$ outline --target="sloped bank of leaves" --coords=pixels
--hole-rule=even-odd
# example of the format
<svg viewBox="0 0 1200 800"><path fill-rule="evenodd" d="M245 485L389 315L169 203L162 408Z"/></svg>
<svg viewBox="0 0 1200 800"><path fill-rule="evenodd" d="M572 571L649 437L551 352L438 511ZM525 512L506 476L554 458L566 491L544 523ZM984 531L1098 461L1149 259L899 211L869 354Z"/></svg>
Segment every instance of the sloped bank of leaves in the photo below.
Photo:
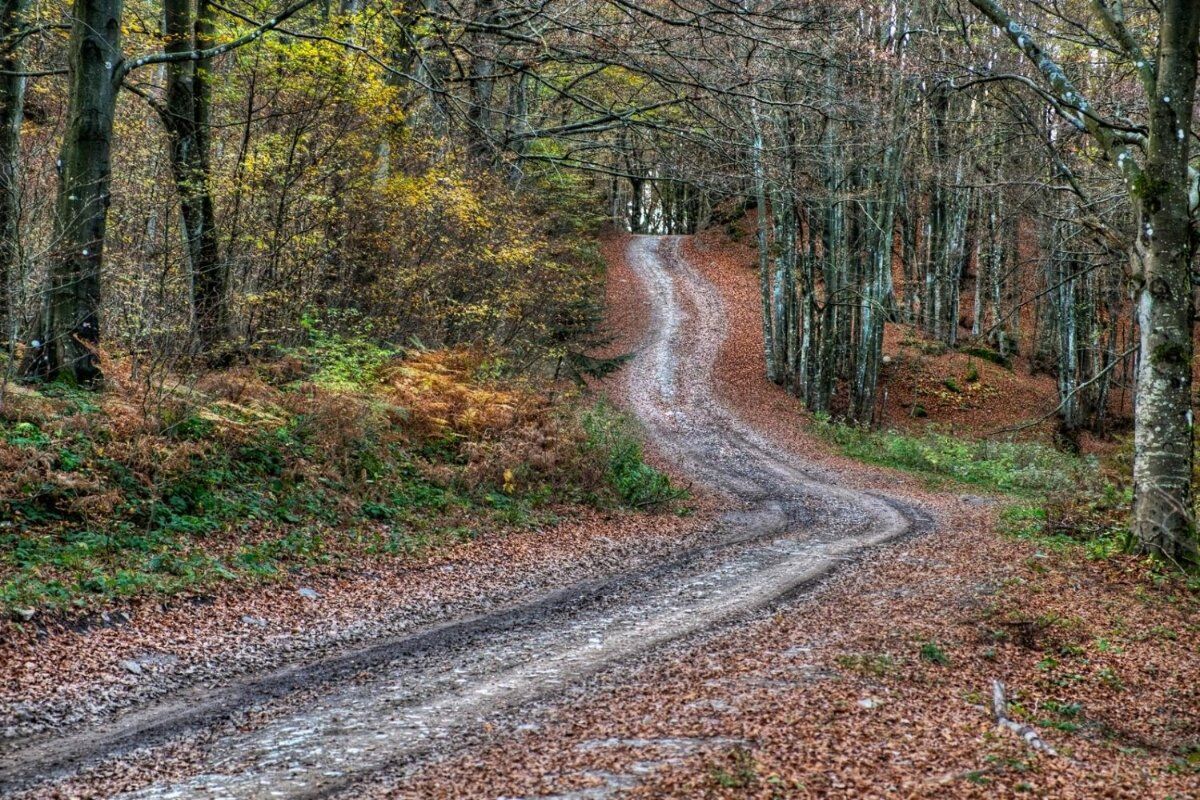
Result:
<svg viewBox="0 0 1200 800"><path fill-rule="evenodd" d="M415 353L403 358L365 342L314 337L313 345L273 363L213 373L188 386L141 378L120 362L107 365L109 389L98 395L54 387L42 394L10 386L0 424L0 607L18 620L43 611L67 611L150 592L171 592L217 580L271 578L299 565L334 562L362 552L406 553L471 538L484 526L545 522L565 504L648 508L673 502L681 496L663 475L645 464L630 424L605 406L589 407L581 398L498 378L484 354L463 349Z"/></svg>

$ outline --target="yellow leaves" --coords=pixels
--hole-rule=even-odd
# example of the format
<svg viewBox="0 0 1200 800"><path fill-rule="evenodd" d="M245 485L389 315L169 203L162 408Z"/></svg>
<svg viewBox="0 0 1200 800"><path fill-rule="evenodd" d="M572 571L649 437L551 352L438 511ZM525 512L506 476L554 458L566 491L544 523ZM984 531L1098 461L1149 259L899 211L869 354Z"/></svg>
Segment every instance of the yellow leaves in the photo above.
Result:
<svg viewBox="0 0 1200 800"><path fill-rule="evenodd" d="M527 264L536 260L539 254L539 248L534 244L526 242L514 242L500 247L490 252L493 263L501 267L510 267Z"/></svg>
<svg viewBox="0 0 1200 800"><path fill-rule="evenodd" d="M454 223L460 229L477 230L489 228L493 223L492 217L484 207L475 189L460 172L431 170L416 176L398 175L390 180L386 190L388 198L401 209L424 214L433 218L445 218Z"/></svg>
<svg viewBox="0 0 1200 800"><path fill-rule="evenodd" d="M396 158L385 182L373 182L351 214L374 222L364 233L359 249L359 268L372 279L358 290L360 298L383 318L382 328L393 330L399 342L413 335L428 344L477 343L521 350L526 357L562 336L565 329L578 330L590 324L599 271L548 233L563 223L546 221L559 216L558 208L534 206L529 197L515 194L490 177L466 173L451 157L403 163ZM397 146L391 153L398 158L406 149Z"/></svg>
<svg viewBox="0 0 1200 800"><path fill-rule="evenodd" d="M521 416L521 407L528 405L530 399L515 391L497 388L481 383L474 374L480 359L478 354L465 350L444 350L420 354L393 368L386 379L392 391L390 401L408 410L410 424L418 434L435 438L450 436L476 436L505 429Z"/></svg>
<svg viewBox="0 0 1200 800"><path fill-rule="evenodd" d="M244 296L244 301L247 307L265 306L269 307L282 302L286 299L287 293L280 290L273 290L261 293L249 293Z"/></svg>

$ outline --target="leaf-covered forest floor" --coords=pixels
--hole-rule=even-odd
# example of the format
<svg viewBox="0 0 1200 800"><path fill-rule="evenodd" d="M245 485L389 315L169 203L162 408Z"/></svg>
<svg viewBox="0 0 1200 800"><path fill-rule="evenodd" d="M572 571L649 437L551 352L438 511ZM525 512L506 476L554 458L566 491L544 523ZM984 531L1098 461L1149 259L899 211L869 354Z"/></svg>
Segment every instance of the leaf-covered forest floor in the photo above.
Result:
<svg viewBox="0 0 1200 800"><path fill-rule="evenodd" d="M1161 575L1142 560L1047 530L1033 486L1019 483L1009 497L932 472L885 472L847 457L787 393L762 379L757 277L745 248L713 235L689 241L684 249L726 300L730 334L719 355L718 392L756 427L833 471L848 484L938 493L939 529L879 552L839 574L804 599L744 628L662 661L628 682L559 710L545 726L483 753L473 753L429 770L413 782L378 792L387 797L567 796L704 797L1189 797L1200 796L1200 690L1196 682L1200 637L1200 593L1184 579ZM608 244L611 301L624 310L613 319L617 326L639 325L637 287L617 238ZM989 707L993 680L1005 682L1010 717L1033 727L1058 753L1043 755L995 723ZM983 426L1019 422L1032 406L1010 408L1011 396L970 410ZM1038 455L1031 459L1049 476L1067 465ZM1039 386L1016 387L1040 398Z"/></svg>
<svg viewBox="0 0 1200 800"><path fill-rule="evenodd" d="M982 520L889 549L835 580L817 594L759 623L643 672L637 681L560 711L545 728L435 770L391 797L545 796L630 782L633 797L997 797L1195 797L1200 780L1197 773L1196 600L1179 587L1151 586L1135 563L1087 560L1078 553L1047 553L1036 546L1003 538ZM1057 758L1036 754L1018 737L994 725L988 707L992 679L1006 681L1013 716L1032 725L1058 750ZM699 743L680 754L677 742Z"/></svg>

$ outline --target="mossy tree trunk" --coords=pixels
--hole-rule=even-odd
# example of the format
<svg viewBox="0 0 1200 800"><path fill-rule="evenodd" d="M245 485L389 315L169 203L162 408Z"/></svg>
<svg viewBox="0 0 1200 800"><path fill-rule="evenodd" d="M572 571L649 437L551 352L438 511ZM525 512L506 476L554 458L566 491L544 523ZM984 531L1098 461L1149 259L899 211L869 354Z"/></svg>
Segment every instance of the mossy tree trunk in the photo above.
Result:
<svg viewBox="0 0 1200 800"><path fill-rule="evenodd" d="M1197 38L1200 33L1200 6L1192 0L1169 0L1162 5L1156 90L1150 98L1150 132L1142 178L1134 187L1140 215L1136 257L1139 264L1138 311L1141 353L1135 414L1134 499L1133 530L1143 550L1181 564L1197 561L1192 492L1193 429L1192 392L1193 322L1194 313L1191 274L1193 250L1189 209L1189 147L1197 73Z"/></svg>

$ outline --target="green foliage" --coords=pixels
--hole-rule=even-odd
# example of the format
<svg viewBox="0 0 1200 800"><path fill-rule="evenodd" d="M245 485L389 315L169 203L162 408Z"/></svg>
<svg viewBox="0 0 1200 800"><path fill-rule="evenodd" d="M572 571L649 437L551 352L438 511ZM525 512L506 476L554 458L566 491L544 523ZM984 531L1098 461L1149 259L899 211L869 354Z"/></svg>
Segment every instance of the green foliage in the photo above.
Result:
<svg viewBox="0 0 1200 800"><path fill-rule="evenodd" d="M1014 504L1004 509L1001 515L1002 530L1009 535L1036 542L1040 546L1054 551L1081 546L1089 558L1103 559L1131 550L1132 540L1126 522L1131 497L1128 488L1122 489L1094 475L1092 480L1081 480L1075 488L1056 493L1038 502Z"/></svg>
<svg viewBox="0 0 1200 800"><path fill-rule="evenodd" d="M922 645L919 653L922 660L938 666L948 666L950 663L950 657L940 645L936 642L930 641Z"/></svg>
<svg viewBox="0 0 1200 800"><path fill-rule="evenodd" d="M601 403L583 415L583 423L587 436L585 452L603 461L607 480L624 504L633 508L659 507L673 502L687 495L684 491L672 485L668 476L645 462L641 441L633 432L632 423L627 417L615 412L608 404Z"/></svg>
<svg viewBox="0 0 1200 800"><path fill-rule="evenodd" d="M36 448L45 446L49 442L49 438L34 424L27 422L20 422L5 432L5 441L15 446L29 448Z"/></svg>
<svg viewBox="0 0 1200 800"><path fill-rule="evenodd" d="M711 771L712 780L721 788L742 789L749 789L755 787L758 783L757 765L753 756L749 751L741 747L737 747L730 754L728 766L714 766Z"/></svg>
<svg viewBox="0 0 1200 800"><path fill-rule="evenodd" d="M1079 702L1069 702L1065 703L1050 699L1040 703L1040 709L1049 715L1037 721L1038 726L1052 728L1070 733L1080 730L1083 708Z"/></svg>
<svg viewBox="0 0 1200 800"><path fill-rule="evenodd" d="M1175 760L1170 768L1170 771L1177 774L1200 774L1200 744L1191 743L1180 746L1180 756Z"/></svg>
<svg viewBox="0 0 1200 800"><path fill-rule="evenodd" d="M1011 364L1010 360L1000 353L985 347L977 346L970 346L961 348L961 352L988 362L1007 368L1011 369Z"/></svg>
<svg viewBox="0 0 1200 800"><path fill-rule="evenodd" d="M843 669L872 677L882 677L894 673L897 669L897 664L891 656L886 654L864 653L839 655L836 659L836 663Z"/></svg>
<svg viewBox="0 0 1200 800"><path fill-rule="evenodd" d="M237 404L189 391L186 402L145 403L113 392L95 396L82 414L73 396L63 396L44 419L0 419L0 455L13 465L0 496L0 565L0 609L80 609L139 594L175 592L221 580L278 578L294 567L352 561L355 552L410 554L443 544L469 541L482 530L545 524L554 503L578 502L643 509L669 505L686 494L645 461L632 422L605 404L581 409L571 401L558 407L536 392L503 382L504 361L442 351L421 353L398 362L390 350L342 336L320 334L313 326L310 346L262 369L279 380L274 387L257 378L216 376L213 385L241 399ZM295 380L296 364L312 379Z"/></svg>
<svg viewBox="0 0 1200 800"><path fill-rule="evenodd" d="M192 458L186 467L159 486L133 481L114 462L67 449L61 462L93 464L90 478L125 487L124 500L95 528L72 528L80 520L51 494L52 487L35 487L24 501L10 504L15 524L0 536L0 604L8 609L34 607L60 609L83 606L145 592L170 593L223 578L280 576L286 566L328 563L348 542L333 540L382 519L406 526L445 513L452 505L490 516L493 509L484 497L460 497L413 467L411 457L396 445L364 445L364 453L377 461L370 486L358 486L347 476L310 480L286 475L307 457L320 460L322 453L305 440L311 431L293 421L276 429L258 431L240 447L222 448ZM243 546L224 547L231 534L254 525L280 533ZM365 491L368 497L356 513L344 514L345 497ZM14 426L4 432L19 441L29 440L30 428ZM512 524L521 520L508 511L495 515Z"/></svg>
<svg viewBox="0 0 1200 800"><path fill-rule="evenodd" d="M309 379L313 384L330 389L346 391L363 391L377 384L384 366L397 356L397 352L363 336L351 336L327 332L311 318L306 318L303 325L309 334L310 343L299 351L302 356L308 363L312 373Z"/></svg>
<svg viewBox="0 0 1200 800"><path fill-rule="evenodd" d="M1007 534L1036 542L1041 547L1053 550L1081 547L1089 558L1107 558L1131 550L1133 543L1126 523L1132 489L1112 483L1095 458L1066 454L1040 444L1023 442L968 441L933 432L912 436L891 431L877 431L831 422L826 418L817 420L817 431L854 458L923 475L935 482L950 480L996 490L1021 499L1001 510L1001 527Z"/></svg>
<svg viewBox="0 0 1200 800"><path fill-rule="evenodd" d="M1064 454L1037 443L987 441L970 441L934 432L917 437L892 431L882 431L818 420L817 429L822 436L838 445L849 455L860 460L922 474L935 479L945 479L982 486L1018 496L1039 497L1051 492L1077 488L1087 475L1095 473L1094 460Z"/></svg>

